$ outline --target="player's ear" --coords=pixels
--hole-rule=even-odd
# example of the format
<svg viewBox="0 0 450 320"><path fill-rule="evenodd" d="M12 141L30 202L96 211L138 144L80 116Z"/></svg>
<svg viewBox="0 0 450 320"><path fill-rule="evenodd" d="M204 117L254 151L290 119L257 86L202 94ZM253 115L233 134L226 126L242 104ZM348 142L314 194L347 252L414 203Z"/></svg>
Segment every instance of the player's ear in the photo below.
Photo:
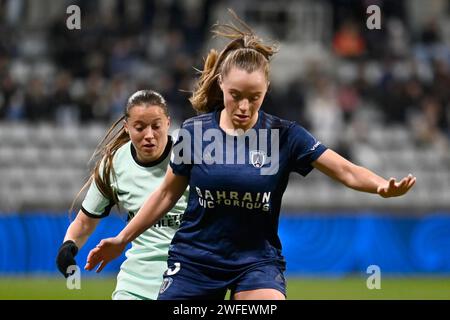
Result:
<svg viewBox="0 0 450 320"><path fill-rule="evenodd" d="M219 73L218 80L217 79L219 86L222 92L223 90L223 81L221 73L220 75Z"/></svg>
<svg viewBox="0 0 450 320"><path fill-rule="evenodd" d="M129 130L127 121L125 120L123 120L123 126L126 133L129 134Z"/></svg>

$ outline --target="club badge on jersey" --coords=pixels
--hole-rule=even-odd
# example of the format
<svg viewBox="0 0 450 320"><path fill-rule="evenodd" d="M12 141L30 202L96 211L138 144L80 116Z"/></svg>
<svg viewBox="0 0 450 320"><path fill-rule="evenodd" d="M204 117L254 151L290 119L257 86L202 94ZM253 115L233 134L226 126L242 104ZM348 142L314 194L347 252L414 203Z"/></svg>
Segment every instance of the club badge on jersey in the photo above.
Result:
<svg viewBox="0 0 450 320"><path fill-rule="evenodd" d="M159 292L161 294L163 293L169 288L173 281L173 279L169 277L165 278L164 278L161 286Z"/></svg>
<svg viewBox="0 0 450 320"><path fill-rule="evenodd" d="M260 168L264 166L266 159L266 153L263 151L257 150L253 150L251 151L250 152L250 157L252 165L256 168Z"/></svg>

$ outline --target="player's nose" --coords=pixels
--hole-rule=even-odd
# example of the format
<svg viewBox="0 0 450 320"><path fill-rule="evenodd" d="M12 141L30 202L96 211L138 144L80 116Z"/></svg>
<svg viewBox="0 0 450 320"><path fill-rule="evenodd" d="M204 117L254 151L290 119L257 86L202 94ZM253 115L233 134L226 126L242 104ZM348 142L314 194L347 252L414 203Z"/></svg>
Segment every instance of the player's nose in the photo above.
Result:
<svg viewBox="0 0 450 320"><path fill-rule="evenodd" d="M240 111L244 112L248 110L249 108L249 101L246 99L242 99L239 105L239 107Z"/></svg>
<svg viewBox="0 0 450 320"><path fill-rule="evenodd" d="M149 127L148 129L147 127L145 134L144 139L149 140L153 139L154 138L154 134L153 130Z"/></svg>

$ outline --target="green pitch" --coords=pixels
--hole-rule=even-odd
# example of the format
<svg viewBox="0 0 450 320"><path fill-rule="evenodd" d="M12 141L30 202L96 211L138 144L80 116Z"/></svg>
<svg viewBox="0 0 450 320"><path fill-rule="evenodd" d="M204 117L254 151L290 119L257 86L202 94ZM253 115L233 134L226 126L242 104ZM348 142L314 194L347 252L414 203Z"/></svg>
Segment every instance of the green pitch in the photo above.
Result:
<svg viewBox="0 0 450 320"><path fill-rule="evenodd" d="M399 278L383 277L381 283L381 289L366 289L366 278L353 277L335 279L331 278L288 278L288 299L300 299L375 299L450 299L450 278ZM67 290L65 279L57 278L0 278L0 300L11 299L109 299L115 286L115 278L96 279L92 278L81 280L81 290Z"/></svg>

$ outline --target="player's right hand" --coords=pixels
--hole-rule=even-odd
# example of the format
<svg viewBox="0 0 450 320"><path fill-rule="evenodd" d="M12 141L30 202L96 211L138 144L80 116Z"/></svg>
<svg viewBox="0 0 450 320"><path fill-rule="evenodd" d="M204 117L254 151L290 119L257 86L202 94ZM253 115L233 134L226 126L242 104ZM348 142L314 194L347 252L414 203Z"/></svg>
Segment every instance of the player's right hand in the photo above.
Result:
<svg viewBox="0 0 450 320"><path fill-rule="evenodd" d="M93 249L89 253L85 267L85 270L92 271L99 263L100 265L95 272L100 273L106 265L108 263L119 256L125 248L127 246L119 238L115 237L116 238L108 238L103 240Z"/></svg>
<svg viewBox="0 0 450 320"><path fill-rule="evenodd" d="M397 197L402 195L408 192L414 185L416 181L416 177L415 177L411 174L408 175L408 176L404 178L399 182L398 183L394 177L390 178L388 182L385 186L382 186L378 187L377 192L379 195L385 198L393 197Z"/></svg>
<svg viewBox="0 0 450 320"><path fill-rule="evenodd" d="M74 267L76 264L75 257L78 252L78 248L74 241L70 240L67 240L60 246L56 260L56 263L59 270L66 278L70 275L68 272L68 268L73 265Z"/></svg>

